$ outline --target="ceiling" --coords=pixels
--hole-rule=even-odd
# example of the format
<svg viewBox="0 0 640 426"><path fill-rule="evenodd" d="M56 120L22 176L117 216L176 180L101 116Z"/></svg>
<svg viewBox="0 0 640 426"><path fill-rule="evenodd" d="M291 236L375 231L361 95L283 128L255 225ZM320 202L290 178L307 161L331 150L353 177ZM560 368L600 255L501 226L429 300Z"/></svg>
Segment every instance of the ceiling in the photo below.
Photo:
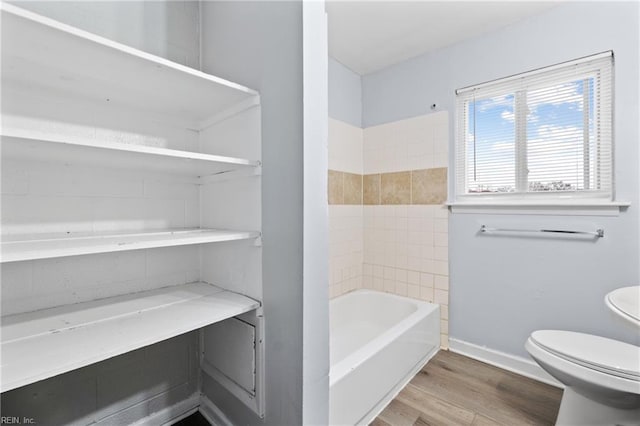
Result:
<svg viewBox="0 0 640 426"><path fill-rule="evenodd" d="M328 0L326 4L329 24L329 55L362 76L426 52L447 46L509 25L528 16L536 14L558 5L557 1L353 1Z"/></svg>

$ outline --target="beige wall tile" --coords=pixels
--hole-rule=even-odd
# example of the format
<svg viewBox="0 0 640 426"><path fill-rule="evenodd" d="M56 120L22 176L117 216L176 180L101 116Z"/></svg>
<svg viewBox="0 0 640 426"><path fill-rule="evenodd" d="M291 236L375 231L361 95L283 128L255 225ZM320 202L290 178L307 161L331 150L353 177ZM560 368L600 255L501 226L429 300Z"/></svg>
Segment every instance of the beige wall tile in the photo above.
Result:
<svg viewBox="0 0 640 426"><path fill-rule="evenodd" d="M328 135L328 168L334 170L353 173L362 174L363 170L363 129L353 125L335 119L329 118Z"/></svg>
<svg viewBox="0 0 640 426"><path fill-rule="evenodd" d="M414 298L415 299L419 299L419 294L420 296L419 290L419 286L414 284L408 284L408 297Z"/></svg>
<svg viewBox="0 0 640 426"><path fill-rule="evenodd" d="M449 320L448 319L448 305L441 305L440 307L441 319Z"/></svg>
<svg viewBox="0 0 640 426"><path fill-rule="evenodd" d="M441 334L441 348L447 350L449 349L449 341L448 334Z"/></svg>
<svg viewBox="0 0 640 426"><path fill-rule="evenodd" d="M411 178L412 192L411 196L412 200L411 204L427 204L428 193L427 186L428 186L427 179L427 173L428 169L423 169L421 170L413 170L411 173Z"/></svg>
<svg viewBox="0 0 640 426"><path fill-rule="evenodd" d="M381 174L374 174L372 175L363 175L363 204L368 205L380 205L380 186Z"/></svg>
<svg viewBox="0 0 640 426"><path fill-rule="evenodd" d="M445 320L441 319L440 324L440 328L441 334L448 334L449 328L448 320Z"/></svg>
<svg viewBox="0 0 640 426"><path fill-rule="evenodd" d="M442 276L438 275L434 277L435 279L435 288L448 291L449 287L449 278L446 276Z"/></svg>
<svg viewBox="0 0 640 426"><path fill-rule="evenodd" d="M420 286L423 287L429 287L433 288L434 286L434 277L431 273L421 273L420 276Z"/></svg>
<svg viewBox="0 0 640 426"><path fill-rule="evenodd" d="M394 293L395 289L395 281L393 280L388 279L384 279L384 287L383 287L385 292Z"/></svg>
<svg viewBox="0 0 640 426"><path fill-rule="evenodd" d="M434 293L434 303L442 304L444 305L448 305L448 291L436 289Z"/></svg>
<svg viewBox="0 0 640 426"><path fill-rule="evenodd" d="M363 200L363 176L359 174L348 173L344 173L344 204L357 205L361 205Z"/></svg>
<svg viewBox="0 0 640 426"><path fill-rule="evenodd" d="M344 173L339 171L329 170L328 173L328 204L344 204L344 184L343 186Z"/></svg>
<svg viewBox="0 0 640 426"><path fill-rule="evenodd" d="M430 192L432 199L432 204L443 204L447 199L447 167L441 167L439 168L428 169L427 176L428 180L430 184Z"/></svg>
<svg viewBox="0 0 640 426"><path fill-rule="evenodd" d="M352 217L337 217L358 208L358 204L330 206L330 241L331 297L362 287L440 303L441 319L441 345L446 348L448 344L449 319L448 302L449 285L448 272L448 209L444 204L447 194L448 134L447 111L365 129L362 144L362 170L353 168L354 159L359 159L357 150L347 150L348 141L336 138L330 148L329 168L342 174L333 174L342 185L334 194L339 204L357 202L357 177L348 173L363 173L361 196L363 207L357 221ZM358 238L361 244L358 250L352 244ZM358 264L364 265L359 269L353 267ZM360 224L359 233L354 230Z"/></svg>
<svg viewBox="0 0 640 426"><path fill-rule="evenodd" d="M441 204L445 202L447 198L447 168L435 168L431 169L415 170L411 172L412 204Z"/></svg>
<svg viewBox="0 0 640 426"><path fill-rule="evenodd" d="M331 299L358 288L362 288L364 284L363 273L363 214L361 205L328 205L329 225L329 269L330 275L329 292Z"/></svg>
<svg viewBox="0 0 640 426"><path fill-rule="evenodd" d="M410 204L411 198L411 172L407 172L385 173L381 175L381 204Z"/></svg>
<svg viewBox="0 0 640 426"><path fill-rule="evenodd" d="M431 288L424 287L420 287L420 299L424 300L428 302L433 303L433 289Z"/></svg>

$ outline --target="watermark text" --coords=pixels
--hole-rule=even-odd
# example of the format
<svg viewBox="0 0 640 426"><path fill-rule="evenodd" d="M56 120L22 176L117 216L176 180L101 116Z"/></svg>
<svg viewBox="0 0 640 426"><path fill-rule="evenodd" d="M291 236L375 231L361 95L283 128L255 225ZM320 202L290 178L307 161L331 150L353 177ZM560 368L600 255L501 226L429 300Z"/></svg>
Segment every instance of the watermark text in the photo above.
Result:
<svg viewBox="0 0 640 426"><path fill-rule="evenodd" d="M18 425L27 424L36 424L35 419L30 417L6 416L0 416L0 424L4 425L7 424L14 424Z"/></svg>

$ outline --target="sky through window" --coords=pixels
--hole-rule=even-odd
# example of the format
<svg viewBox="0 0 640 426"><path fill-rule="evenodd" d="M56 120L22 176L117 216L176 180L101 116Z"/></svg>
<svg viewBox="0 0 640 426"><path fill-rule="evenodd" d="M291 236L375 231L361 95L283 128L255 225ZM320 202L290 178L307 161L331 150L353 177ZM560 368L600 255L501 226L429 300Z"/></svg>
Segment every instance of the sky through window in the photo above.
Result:
<svg viewBox="0 0 640 426"><path fill-rule="evenodd" d="M467 184L469 193L506 193L516 191L518 178L516 167L519 154L524 160L527 191L573 191L594 188L596 184L594 171L597 167L594 137L594 76L588 76L579 79L549 86L467 101L468 110L466 128ZM520 130L518 126L525 126L526 144L524 153L518 153L516 133Z"/></svg>

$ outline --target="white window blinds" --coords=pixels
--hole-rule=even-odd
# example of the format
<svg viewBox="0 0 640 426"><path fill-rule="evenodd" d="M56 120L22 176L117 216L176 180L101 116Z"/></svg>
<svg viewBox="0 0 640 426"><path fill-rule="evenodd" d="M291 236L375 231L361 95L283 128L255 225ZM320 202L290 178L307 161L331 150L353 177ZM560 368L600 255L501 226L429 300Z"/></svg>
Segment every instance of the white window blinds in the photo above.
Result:
<svg viewBox="0 0 640 426"><path fill-rule="evenodd" d="M612 96L612 76L613 56L611 51L586 58L506 78L457 91L457 131L455 172L457 201L510 200L521 198L605 198L611 200L613 195Z"/></svg>

